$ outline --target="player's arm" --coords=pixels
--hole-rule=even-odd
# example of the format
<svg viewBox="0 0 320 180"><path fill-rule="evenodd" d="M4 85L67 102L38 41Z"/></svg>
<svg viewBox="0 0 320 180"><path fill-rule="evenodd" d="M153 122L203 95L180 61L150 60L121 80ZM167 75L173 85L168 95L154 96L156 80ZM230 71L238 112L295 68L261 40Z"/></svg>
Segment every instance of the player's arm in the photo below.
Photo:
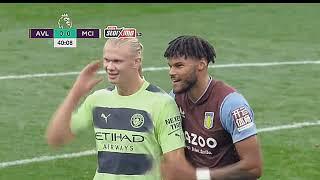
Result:
<svg viewBox="0 0 320 180"><path fill-rule="evenodd" d="M96 61L89 64L82 70L70 91L67 96L64 100L62 104L61 104L53 115L47 128L46 134L47 142L50 145L56 147L66 143L73 139L74 136L71 130L71 121L72 113L75 109L79 102L81 98L85 95L98 83L102 80L102 78L96 79L94 77L97 71L100 66L100 61Z"/></svg>
<svg viewBox="0 0 320 180"><path fill-rule="evenodd" d="M192 180L196 180L196 169L192 167L192 165L186 160L185 155L184 148L180 148L166 153L165 152L164 157L161 165L161 169L162 175L164 180L188 180L188 179ZM178 172L179 176L174 175L176 171ZM175 172L168 172L172 170L174 170ZM174 169L170 167L175 166ZM179 172L183 172L184 173L179 173Z"/></svg>
<svg viewBox="0 0 320 180"><path fill-rule="evenodd" d="M262 161L260 149L256 134L252 136L239 142L235 143L235 146L241 160L236 163L221 168L211 169L210 172L210 176L212 180L226 179L226 180L230 179L231 180L246 180L255 179L259 178L262 174Z"/></svg>
<svg viewBox="0 0 320 180"><path fill-rule="evenodd" d="M56 147L60 145L64 144L70 141L75 136L71 133L70 126L71 116L73 111L77 105L81 96L78 95L71 90L67 96L62 104L61 104L53 115L47 128L46 136L47 138L47 143L52 146Z"/></svg>
<svg viewBox="0 0 320 180"><path fill-rule="evenodd" d="M160 113L158 120L156 124L156 128L157 138L162 150L163 154L163 159L161 163L162 176L166 180L173 180L170 173L165 173L166 169L172 165L178 162L184 167L188 167L192 168L185 158L184 150L185 146L185 139L184 134L182 130L181 117L177 106L174 99L167 97L166 98L166 102L158 108Z"/></svg>
<svg viewBox="0 0 320 180"><path fill-rule="evenodd" d="M253 136L235 144L240 157L240 161L234 164L230 165L220 168L213 169L205 168L196 168L190 165L185 158L183 149L178 149L174 151L169 152L164 155L164 160L162 163L161 169L163 176L164 180L245 180L256 179L261 176L261 171L262 167L261 156L256 136ZM204 177L202 179L199 177Z"/></svg>
<svg viewBox="0 0 320 180"><path fill-rule="evenodd" d="M243 97L243 96L237 93L234 93L229 95L224 102L221 107L220 111L221 117L221 121L223 126L230 134L232 138L238 154L240 159L240 161L230 165L221 168L211 169L210 171L211 179L255 179L259 178L262 174L262 157L260 147L257 136L257 132L256 127L254 123L254 115L252 110L247 102Z"/></svg>

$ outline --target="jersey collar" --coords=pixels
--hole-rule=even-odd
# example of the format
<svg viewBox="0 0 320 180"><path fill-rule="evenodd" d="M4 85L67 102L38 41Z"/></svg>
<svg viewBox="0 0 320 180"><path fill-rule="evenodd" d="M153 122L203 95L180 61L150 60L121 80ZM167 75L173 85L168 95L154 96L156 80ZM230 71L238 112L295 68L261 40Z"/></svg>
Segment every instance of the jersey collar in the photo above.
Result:
<svg viewBox="0 0 320 180"><path fill-rule="evenodd" d="M206 88L202 95L197 99L199 100L194 101L196 102L192 101L188 96L189 101L190 101L194 104L201 104L209 97L210 93L209 92L211 88L212 90L212 85L214 84L213 81L214 81L212 77L210 75L209 77L210 79Z"/></svg>

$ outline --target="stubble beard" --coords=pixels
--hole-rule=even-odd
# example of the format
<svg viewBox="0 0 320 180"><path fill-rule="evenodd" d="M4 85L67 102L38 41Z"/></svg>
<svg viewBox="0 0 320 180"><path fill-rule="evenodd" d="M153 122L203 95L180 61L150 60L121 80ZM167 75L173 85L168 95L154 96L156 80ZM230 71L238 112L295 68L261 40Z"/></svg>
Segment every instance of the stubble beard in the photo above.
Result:
<svg viewBox="0 0 320 180"><path fill-rule="evenodd" d="M184 81L180 83L182 84L180 89L177 89L179 90L173 88L173 92L176 94L179 94L187 92L195 85L197 81L197 77L195 71L193 71L188 77L186 80L182 80Z"/></svg>

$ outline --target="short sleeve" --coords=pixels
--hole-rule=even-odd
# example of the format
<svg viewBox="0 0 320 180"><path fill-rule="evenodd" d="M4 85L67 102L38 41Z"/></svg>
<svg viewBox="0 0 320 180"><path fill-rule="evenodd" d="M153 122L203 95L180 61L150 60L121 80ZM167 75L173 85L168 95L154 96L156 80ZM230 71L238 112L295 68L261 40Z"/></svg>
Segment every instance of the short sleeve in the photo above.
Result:
<svg viewBox="0 0 320 180"><path fill-rule="evenodd" d="M233 140L233 143L235 143L257 134L257 131L256 126L254 120L254 115L253 111L246 100L242 95L237 92L234 92L225 97L225 98L220 108L220 118L222 125L223 126L225 130L229 132Z"/></svg>
<svg viewBox="0 0 320 180"><path fill-rule="evenodd" d="M168 97L167 96L168 99L164 105L161 106L159 110L160 110L159 117L157 120L156 126L156 130L158 135L157 137L163 153L169 152L182 147L185 147L185 138L182 130L181 117L177 106L175 102L172 98Z"/></svg>
<svg viewBox="0 0 320 180"><path fill-rule="evenodd" d="M80 106L77 110L72 113L71 122L71 130L73 134L77 134L83 130L87 128L92 127L92 110L91 99L89 95L85 100Z"/></svg>

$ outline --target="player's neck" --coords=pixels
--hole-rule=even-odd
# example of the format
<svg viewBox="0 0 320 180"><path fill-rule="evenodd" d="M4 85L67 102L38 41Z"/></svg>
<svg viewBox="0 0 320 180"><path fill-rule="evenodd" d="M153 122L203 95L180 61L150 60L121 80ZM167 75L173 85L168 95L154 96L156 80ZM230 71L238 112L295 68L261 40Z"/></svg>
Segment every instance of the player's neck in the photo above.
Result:
<svg viewBox="0 0 320 180"><path fill-rule="evenodd" d="M129 96L135 93L140 89L144 82L144 78L143 80L140 76L138 76L128 81L127 82L127 83L121 85L117 85L117 91L119 95L124 96Z"/></svg>
<svg viewBox="0 0 320 180"><path fill-rule="evenodd" d="M210 77L207 73L207 75L199 77L197 83L192 87L188 93L188 96L191 101L195 103L203 96L208 87L210 81Z"/></svg>

